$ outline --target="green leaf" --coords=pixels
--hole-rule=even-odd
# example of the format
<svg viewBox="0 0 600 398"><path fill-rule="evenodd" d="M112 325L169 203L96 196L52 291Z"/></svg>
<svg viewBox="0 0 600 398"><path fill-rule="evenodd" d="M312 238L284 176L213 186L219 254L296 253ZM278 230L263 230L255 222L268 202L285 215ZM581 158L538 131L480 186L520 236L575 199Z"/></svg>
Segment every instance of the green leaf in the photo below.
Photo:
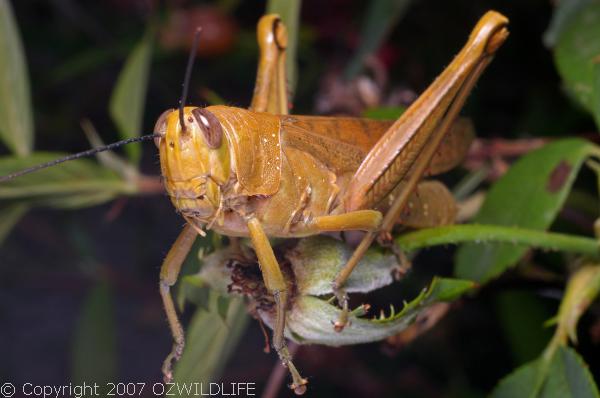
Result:
<svg viewBox="0 0 600 398"><path fill-rule="evenodd" d="M587 265L578 269L570 279L557 316L558 325L554 337L540 357L536 360L518 369L502 381L493 392L492 397L499 398L516 396L531 397L598 397L599 393L593 379L588 370L586 365L576 352L567 346L568 338L576 342L576 325L581 315L593 301L600 290L600 265Z"/></svg>
<svg viewBox="0 0 600 398"><path fill-rule="evenodd" d="M318 237L311 237L300 240L296 247L286 253L286 258L291 262L295 277L296 288L299 294L320 296L334 293L331 283L352 254L352 250L345 244L332 238L320 236ZM397 266L397 260L394 255L390 255L377 248L371 248L366 253L348 279L345 284L345 290L350 293L355 292L368 292L390 284L394 281L390 270Z"/></svg>
<svg viewBox="0 0 600 398"><path fill-rule="evenodd" d="M406 109L405 107L397 106L391 107L379 107L366 109L362 114L362 118L363 117L371 119L384 120L395 120L399 118Z"/></svg>
<svg viewBox="0 0 600 398"><path fill-rule="evenodd" d="M361 42L356 52L347 67L345 73L345 78L349 80L353 79L362 70L366 58L374 53L379 47L391 30L404 15L413 0L375 0L368 2L369 6L361 31Z"/></svg>
<svg viewBox="0 0 600 398"><path fill-rule="evenodd" d="M474 283L470 281L434 277L429 289L424 289L421 294L404 306L401 311L384 318L369 319L353 317L342 333L336 333L332 332L331 320L338 319L340 312L339 308L318 297L308 295L296 297L294 307L288 314L286 320L286 334L288 338L304 344L319 344L335 346L359 344L378 341L401 332L414 323L418 315L437 303L453 301L475 287ZM272 325L272 320L263 318L266 324Z"/></svg>
<svg viewBox="0 0 600 398"><path fill-rule="evenodd" d="M0 245L8 235L12 229L25 214L28 211L29 207L27 204L21 203L11 203L4 206L0 207Z"/></svg>
<svg viewBox="0 0 600 398"><path fill-rule="evenodd" d="M21 203L63 208L75 208L94 205L110 200L119 195L133 194L138 190L135 186L123 180L113 172L105 169L92 160L86 159L78 159L32 173L0 184L0 200L17 200ZM63 153L55 153L37 152L26 158L12 157L0 157L0 175L5 175L9 173L62 157Z"/></svg>
<svg viewBox="0 0 600 398"><path fill-rule="evenodd" d="M543 389L541 395L545 397L552 397L563 398L567 397L582 398L596 398L600 396L596 385L587 365L577 352L571 348L567 347L561 347L553 356Z"/></svg>
<svg viewBox="0 0 600 398"><path fill-rule="evenodd" d="M557 319L558 323L555 338L558 344L567 344L567 338L576 343L577 341L577 336L576 332L577 324L581 316L587 309L595 299L600 290L600 265L586 265L576 271L570 278L564 295L562 299Z"/></svg>
<svg viewBox="0 0 600 398"><path fill-rule="evenodd" d="M201 309L197 310L186 333L187 343L182 357L177 363L175 369L175 381L179 383L185 383L202 382L206 383L216 380L235 348L244 331L249 319L244 302L238 298L227 298L228 304L225 319L222 318L217 309L217 302L220 294L211 291L211 303L209 311Z"/></svg>
<svg viewBox="0 0 600 398"><path fill-rule="evenodd" d="M520 397L535 398L539 397L550 398L590 398L599 397L598 390L586 364L580 356L572 349L568 347L560 347L548 362L542 359L531 362L519 368L500 382L491 394L491 398L509 398Z"/></svg>
<svg viewBox="0 0 600 398"><path fill-rule="evenodd" d="M152 50L152 34L146 33L142 40L134 49L126 61L113 90L109 106L110 114L113 120L119 129L120 135L123 139L135 137L140 135L142 131L143 114L146 97ZM127 145L125 148L131 161L138 162L142 151L138 145Z"/></svg>
<svg viewBox="0 0 600 398"><path fill-rule="evenodd" d="M197 274L187 275L182 279L182 299L187 300L203 308L208 308L209 302L209 291L214 291L224 295L228 295L228 286L231 282L230 276L232 271L226 267L220 265L226 264L231 258L231 253L226 249L222 249L214 252L202 259L202 266Z"/></svg>
<svg viewBox="0 0 600 398"><path fill-rule="evenodd" d="M479 213L475 218L474 223L514 226L531 229L544 230L549 227L562 207L574 180L584 160L599 150L590 143L577 139L566 139L553 142L528 154L515 163L505 175L492 186ZM483 282L495 277L516 263L528 249L525 245L503 244L481 244L471 243L462 246L457 252L455 270L456 277Z"/></svg>
<svg viewBox="0 0 600 398"><path fill-rule="evenodd" d="M216 239L220 239L220 235L208 230L207 236L201 239L196 239L181 268L179 276L179 282L175 288L178 308L183 312L187 301L201 308L208 310L209 306L210 292L209 284L200 277L198 272L202 264L202 260L206 252L213 250L214 244ZM223 291L227 292L227 287L223 286Z"/></svg>
<svg viewBox="0 0 600 398"><path fill-rule="evenodd" d="M219 297L217 297L217 302L216 307L218 315L220 316L223 321L226 321L226 318L231 300L229 298L222 296L219 295Z"/></svg>
<svg viewBox="0 0 600 398"><path fill-rule="evenodd" d="M593 70L593 85L592 108L592 113L597 127L600 129L600 56L594 61Z"/></svg>
<svg viewBox="0 0 600 398"><path fill-rule="evenodd" d="M55 85L63 82L75 80L78 77L85 74L93 74L95 70L105 67L110 63L123 58L130 50L130 44L120 41L117 42L113 41L110 46L90 46L76 53L67 56L60 61L62 62L48 72L48 84Z"/></svg>
<svg viewBox="0 0 600 398"><path fill-rule="evenodd" d="M447 278L435 277L433 280L425 298L426 303L439 302L449 302L457 299L469 290L476 286L471 281Z"/></svg>
<svg viewBox="0 0 600 398"><path fill-rule="evenodd" d="M281 263L289 262L293 272L295 285L293 303L286 317L286 337L301 343L322 344L334 346L356 344L377 341L398 333L413 324L421 313L436 304L455 300L475 286L474 282L454 279L434 278L429 288L425 289L399 312L394 311L382 319L367 319L352 315L351 320L342 333L333 333L331 321L339 317L341 311L327 300L332 292L331 281L352 253L352 249L345 244L330 237L318 236L301 239L295 247L283 246L284 253L280 253L279 247L275 248ZM367 253L348 280L345 287L347 292L369 292L390 284L393 280L391 275L397 266L397 261L394 254L383 254L380 250L372 248ZM197 276L197 280L223 295L238 295L227 288L232 284L231 275L235 267L223 266L232 255L231 248L228 247L210 254L203 259L204 264ZM245 286L255 285L252 296L259 301L264 299L263 295L266 291L259 281L253 279ZM274 311L261 309L257 312L267 326L272 326L274 319ZM287 260L280 260L283 255ZM239 285L239 274L236 279ZM249 268L255 265L247 264Z"/></svg>
<svg viewBox="0 0 600 398"><path fill-rule="evenodd" d="M178 291L177 299L179 311L183 311L186 301L188 301L200 308L208 309L209 297L210 289L201 278L196 275L185 275L181 280L181 286Z"/></svg>
<svg viewBox="0 0 600 398"><path fill-rule="evenodd" d="M568 1L560 1L556 6L549 26L543 36L543 40L546 47L550 48L554 47L563 30L569 23L572 18L583 8L595 0L570 0Z"/></svg>
<svg viewBox="0 0 600 398"><path fill-rule="evenodd" d="M541 360L537 359L518 368L512 373L503 379L496 387L490 396L492 398L531 398L536 397L535 391L537 386L531 381L536 379L540 366Z"/></svg>
<svg viewBox="0 0 600 398"><path fill-rule="evenodd" d="M89 383L96 382L103 385L108 382L114 382L116 375L116 328L113 297L110 288L104 281L92 288L84 302L75 333L72 349L72 379L74 384L80 385L84 382Z"/></svg>
<svg viewBox="0 0 600 398"><path fill-rule="evenodd" d="M552 337L552 329L543 326L545 321L553 315L546 302L534 292L521 290L512 290L502 292L494 297L495 307L500 327L511 350L512 356L516 363L521 364L530 361L540 355Z"/></svg>
<svg viewBox="0 0 600 398"><path fill-rule="evenodd" d="M33 116L27 67L23 48L12 9L8 0L0 0L0 59L0 137L13 153L19 156L25 156L31 152L33 145Z"/></svg>
<svg viewBox="0 0 600 398"><path fill-rule="evenodd" d="M278 14L281 18L287 29L288 37L288 42L286 50L286 72L288 83L288 91L290 96L289 100L293 100L293 95L297 81L297 57L298 35L300 14L301 0L269 0L265 12Z"/></svg>
<svg viewBox="0 0 600 398"><path fill-rule="evenodd" d="M595 107L596 87L595 65L600 62L600 12L600 0L591 0L569 13L567 21L563 22L556 41L554 56L556 66L568 90L581 105L591 113L597 116L600 111Z"/></svg>

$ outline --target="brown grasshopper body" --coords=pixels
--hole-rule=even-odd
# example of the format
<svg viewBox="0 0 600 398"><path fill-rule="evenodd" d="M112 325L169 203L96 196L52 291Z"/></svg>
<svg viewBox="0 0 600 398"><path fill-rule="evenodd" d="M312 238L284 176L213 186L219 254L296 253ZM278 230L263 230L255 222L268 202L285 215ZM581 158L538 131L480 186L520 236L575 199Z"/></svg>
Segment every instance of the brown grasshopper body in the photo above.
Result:
<svg viewBox="0 0 600 398"><path fill-rule="evenodd" d="M459 163L470 141L470 129L455 128L458 114L478 78L508 35L505 16L492 11L485 14L473 31L468 42L446 69L397 121L390 123L353 118L289 116L286 94L285 59L286 35L285 28L276 15L266 15L258 24L258 39L261 52L254 96L250 110L221 106L203 108L189 107L167 111L159 118L155 130L165 185L172 202L188 223L163 263L160 287L175 344L163 367L166 379L171 378L171 361L180 357L184 342L184 334L177 317L169 289L175 282L181 265L197 234L204 235L203 228L212 228L218 233L232 237L250 237L262 272L266 288L273 294L276 305L273 345L293 378L292 388L298 393L304 392L306 383L294 366L284 342L285 319L288 302L287 285L269 242L269 237L301 237L328 231L364 230L368 232L332 283L341 311L333 329L341 333L349 320L348 299L342 286L378 234L385 239L398 221L415 226L437 225L452 222L454 209L451 194L440 184L432 182L419 183L424 176L444 171Z"/></svg>
<svg viewBox="0 0 600 398"><path fill-rule="evenodd" d="M368 154L390 127L393 122L354 118L275 115L222 106L212 106L203 109L201 114L193 108L185 108L187 116L186 139L178 139L176 131L166 131L167 127L174 128L176 123L169 123L168 117L177 118L176 111L161 119L157 125L157 132L164 132L165 138L158 143L163 174L167 191L177 209L198 230L208 225L218 233L229 236L250 236L244 217L249 214L255 215L268 235L274 237L302 237L327 230L320 217L345 213L343 198L352 177ZM421 227L451 223L455 208L451 196L440 183L427 182L422 184L418 196L411 201L412 207L401 220L405 225ZM468 120L459 119L448 134L429 167L429 174L437 174L453 167L461 160L471 142L472 130ZM222 136L220 148L210 149L201 130L208 117L216 119ZM363 214L371 219L375 228L381 218L369 212ZM382 199L374 209L382 211L387 207L387 202ZM332 230L358 229L350 224L345 228L336 227ZM417 209L413 203L421 203Z"/></svg>

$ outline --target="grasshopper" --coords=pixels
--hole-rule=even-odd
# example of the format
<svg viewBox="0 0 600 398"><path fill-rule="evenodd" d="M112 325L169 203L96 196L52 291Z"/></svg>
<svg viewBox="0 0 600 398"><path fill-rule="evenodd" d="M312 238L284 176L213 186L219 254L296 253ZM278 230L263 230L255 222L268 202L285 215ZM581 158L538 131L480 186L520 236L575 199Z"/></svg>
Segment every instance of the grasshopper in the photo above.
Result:
<svg viewBox="0 0 600 398"><path fill-rule="evenodd" d="M341 310L339 319L332 321L334 331L341 333L349 320L348 298L344 291L344 283L374 240L389 241L392 228L397 224L418 228L453 223L455 207L451 193L440 182L421 181L424 177L445 172L460 163L471 141L472 129L458 114L478 78L508 35L506 17L491 10L478 22L464 47L449 65L414 103L394 123L357 118L289 115L285 69L287 37L285 26L277 15L266 15L259 21L257 33L260 55L254 93L249 109L221 106L197 107L184 105L185 93L178 109L169 109L160 116L151 135L159 151L161 170L166 190L174 206L187 223L162 263L159 286L174 344L162 367L165 380L172 380L172 364L182 355L185 338L170 291L176 282L183 262L197 237L209 229L231 238L234 245L240 237L250 237L267 289L275 299L276 313L273 329L273 346L292 377L291 389L301 395L306 389L307 380L301 377L286 347L284 335L288 297L287 286L269 241L270 237L299 238L325 232L360 230L366 232L350 259L331 283Z"/></svg>
<svg viewBox="0 0 600 398"><path fill-rule="evenodd" d="M354 118L301 116L288 115L285 67L286 29L277 15L266 15L259 21L257 34L260 50L260 57L253 99L249 110L224 106L190 107L168 110L159 118L154 131L166 190L177 210L188 222L162 264L160 290L175 342L163 368L166 377L170 377L171 361L180 357L184 344L184 336L169 290L175 282L182 263L198 234L203 235L205 227L230 237L250 237L268 291L273 294L276 305L273 345L284 365L289 369L293 381L290 387L297 393L304 393L307 383L293 364L284 339L287 287L268 237L302 237L329 231L363 230L368 231L350 259L332 283L342 310L340 318L334 322L334 329L341 333L348 320L348 298L343 289L344 283L377 235L387 236L398 221L414 226L448 223L450 219L426 212L430 201L432 209L452 201L449 192L437 183L418 183L424 175L442 172L459 163L469 142L451 127L474 84L507 36L507 18L492 10L484 15L474 29L467 43L446 69L397 121L390 123ZM421 193L421 213L413 218L399 219L410 202L416 189ZM450 144L440 145L446 139Z"/></svg>

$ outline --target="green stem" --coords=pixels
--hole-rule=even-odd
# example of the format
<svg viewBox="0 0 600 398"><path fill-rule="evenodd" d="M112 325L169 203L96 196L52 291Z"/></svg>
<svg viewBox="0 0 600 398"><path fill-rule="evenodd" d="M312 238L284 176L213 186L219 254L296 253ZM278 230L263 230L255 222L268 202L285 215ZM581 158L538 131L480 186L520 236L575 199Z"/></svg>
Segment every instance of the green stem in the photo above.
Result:
<svg viewBox="0 0 600 398"><path fill-rule="evenodd" d="M407 233L396 238L396 242L403 250L410 252L427 247L439 245L456 244L465 242L480 243L486 242L519 244L544 249L577 253L600 258L600 247L599 242L592 238L513 227L468 224L447 226L419 230L414 232Z"/></svg>

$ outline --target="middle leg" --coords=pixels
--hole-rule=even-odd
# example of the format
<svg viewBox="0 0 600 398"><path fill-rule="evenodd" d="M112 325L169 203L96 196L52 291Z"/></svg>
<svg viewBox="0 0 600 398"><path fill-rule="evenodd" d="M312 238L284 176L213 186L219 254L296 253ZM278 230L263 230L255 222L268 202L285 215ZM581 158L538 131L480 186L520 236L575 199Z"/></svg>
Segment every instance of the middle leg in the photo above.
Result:
<svg viewBox="0 0 600 398"><path fill-rule="evenodd" d="M293 382L290 387L296 394L301 395L306 391L307 380L301 377L298 371L294 365L290 354L285 343L285 339L284 335L288 298L287 284L284 278L269 241L258 219L251 217L248 221L248 226L250 237L256 253L263 277L266 288L273 295L276 305L276 315L275 323L273 327L273 340L272 344L279 356L284 366L288 368L292 377Z"/></svg>

